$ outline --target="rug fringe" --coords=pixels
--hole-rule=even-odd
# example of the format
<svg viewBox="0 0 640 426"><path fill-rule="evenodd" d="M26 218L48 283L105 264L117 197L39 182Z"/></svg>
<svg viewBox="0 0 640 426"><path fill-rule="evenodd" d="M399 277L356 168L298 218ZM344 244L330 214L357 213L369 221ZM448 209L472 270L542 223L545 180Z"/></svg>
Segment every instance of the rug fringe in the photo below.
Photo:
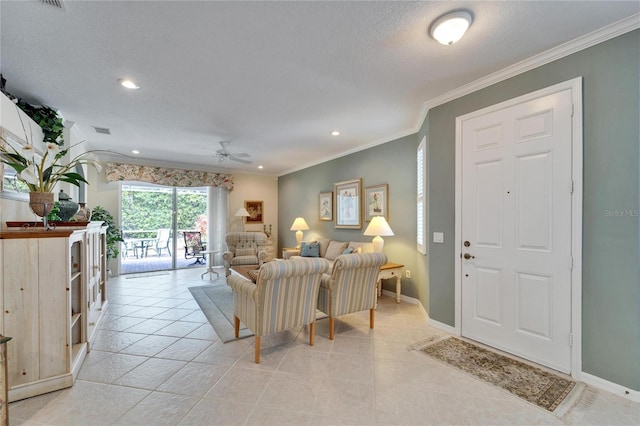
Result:
<svg viewBox="0 0 640 426"><path fill-rule="evenodd" d="M447 338L452 337L445 334L438 334L440 335L435 335L428 338L409 345L407 347L407 351L420 351L425 348L431 345Z"/></svg>

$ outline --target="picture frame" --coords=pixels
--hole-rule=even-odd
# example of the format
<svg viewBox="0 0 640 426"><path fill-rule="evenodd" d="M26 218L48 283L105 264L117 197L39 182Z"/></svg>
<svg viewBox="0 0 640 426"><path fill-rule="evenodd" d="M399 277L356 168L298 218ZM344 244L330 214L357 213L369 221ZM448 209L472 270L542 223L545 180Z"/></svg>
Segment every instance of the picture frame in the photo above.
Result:
<svg viewBox="0 0 640 426"><path fill-rule="evenodd" d="M251 200L244 200L244 206L249 214L249 216L244 217L244 224L264 224L263 216L264 212L263 205L263 201Z"/></svg>
<svg viewBox="0 0 640 426"><path fill-rule="evenodd" d="M320 192L318 198L318 212L320 221L333 221L333 192Z"/></svg>
<svg viewBox="0 0 640 426"><path fill-rule="evenodd" d="M362 178L334 183L334 201L336 217L335 224L335 228L350 229L362 229Z"/></svg>
<svg viewBox="0 0 640 426"><path fill-rule="evenodd" d="M389 220L389 209L388 192L389 194L388 184L382 184L378 185L365 187L365 200L364 204L365 218L366 221L371 221L372 217L377 216L384 216L387 221Z"/></svg>

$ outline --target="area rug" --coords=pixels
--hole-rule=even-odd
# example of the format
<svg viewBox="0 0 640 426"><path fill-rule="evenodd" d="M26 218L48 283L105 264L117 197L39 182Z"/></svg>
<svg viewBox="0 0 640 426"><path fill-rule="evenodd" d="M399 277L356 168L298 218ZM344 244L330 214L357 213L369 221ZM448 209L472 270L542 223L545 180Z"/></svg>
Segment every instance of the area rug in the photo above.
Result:
<svg viewBox="0 0 640 426"><path fill-rule="evenodd" d="M212 285L192 287L188 288L194 298L220 338L225 343L231 341L236 340L234 329L233 300L233 293L231 288L227 285L223 283L218 285ZM253 336L253 333L240 322L240 327L239 338L243 338Z"/></svg>
<svg viewBox="0 0 640 426"><path fill-rule="evenodd" d="M450 337L426 346L421 351L497 387L504 389L525 400L549 411L554 411L577 384L572 381L554 374L488 350L468 342Z"/></svg>

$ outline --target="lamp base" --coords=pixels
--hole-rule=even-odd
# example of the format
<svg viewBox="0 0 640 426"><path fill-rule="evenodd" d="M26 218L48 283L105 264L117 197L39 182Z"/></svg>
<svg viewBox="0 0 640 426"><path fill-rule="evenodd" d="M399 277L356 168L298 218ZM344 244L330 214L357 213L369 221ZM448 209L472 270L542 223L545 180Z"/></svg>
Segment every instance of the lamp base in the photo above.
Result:
<svg viewBox="0 0 640 426"><path fill-rule="evenodd" d="M297 244L296 248L301 248L301 244L303 236L303 232L301 230L297 230L299 231L296 231L296 238Z"/></svg>
<svg viewBox="0 0 640 426"><path fill-rule="evenodd" d="M372 241L373 247L373 251L378 253L382 253L383 252L384 240L379 236L375 236Z"/></svg>

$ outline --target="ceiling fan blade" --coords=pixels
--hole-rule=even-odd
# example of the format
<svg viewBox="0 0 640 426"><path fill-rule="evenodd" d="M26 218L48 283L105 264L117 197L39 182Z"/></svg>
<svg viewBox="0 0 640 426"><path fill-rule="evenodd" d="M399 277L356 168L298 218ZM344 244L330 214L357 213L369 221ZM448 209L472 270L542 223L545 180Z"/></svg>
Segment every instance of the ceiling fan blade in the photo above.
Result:
<svg viewBox="0 0 640 426"><path fill-rule="evenodd" d="M253 161L246 160L239 158L236 157L236 155L230 155L229 158L234 161L247 164L251 164L252 162Z"/></svg>
<svg viewBox="0 0 640 426"><path fill-rule="evenodd" d="M250 157L250 154L246 153L232 153L234 154L230 154L236 157Z"/></svg>

